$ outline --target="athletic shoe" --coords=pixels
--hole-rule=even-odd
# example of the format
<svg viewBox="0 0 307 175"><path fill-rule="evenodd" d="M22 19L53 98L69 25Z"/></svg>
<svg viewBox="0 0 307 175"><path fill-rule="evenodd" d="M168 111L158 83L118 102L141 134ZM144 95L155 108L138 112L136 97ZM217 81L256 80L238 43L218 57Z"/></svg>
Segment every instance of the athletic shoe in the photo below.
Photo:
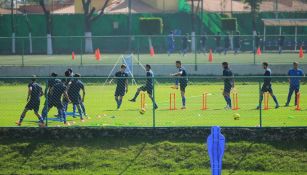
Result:
<svg viewBox="0 0 307 175"><path fill-rule="evenodd" d="M131 99L128 101L132 102L136 102L136 100L135 99Z"/></svg>
<svg viewBox="0 0 307 175"><path fill-rule="evenodd" d="M288 105L286 102L285 107L289 107L289 103Z"/></svg>
<svg viewBox="0 0 307 175"><path fill-rule="evenodd" d="M256 109L259 110L260 108L260 106L257 106Z"/></svg>
<svg viewBox="0 0 307 175"><path fill-rule="evenodd" d="M278 103L275 107L275 109L278 109L279 107Z"/></svg>
<svg viewBox="0 0 307 175"><path fill-rule="evenodd" d="M83 119L81 119L81 122L85 122L85 120Z"/></svg>
<svg viewBox="0 0 307 175"><path fill-rule="evenodd" d="M66 126L70 126L70 124L71 123L67 122L63 124Z"/></svg>
<svg viewBox="0 0 307 175"><path fill-rule="evenodd" d="M39 123L39 127L45 127L45 124L40 122Z"/></svg>
<svg viewBox="0 0 307 175"><path fill-rule="evenodd" d="M21 126L21 123L19 122L15 122L17 126Z"/></svg>
<svg viewBox="0 0 307 175"><path fill-rule="evenodd" d="M154 107L155 110L159 108L158 107L156 104Z"/></svg>
<svg viewBox="0 0 307 175"><path fill-rule="evenodd" d="M228 105L227 105L223 108L226 110L230 110L232 108Z"/></svg>
<svg viewBox="0 0 307 175"><path fill-rule="evenodd" d="M182 111L183 110L187 108L184 106L181 107Z"/></svg>

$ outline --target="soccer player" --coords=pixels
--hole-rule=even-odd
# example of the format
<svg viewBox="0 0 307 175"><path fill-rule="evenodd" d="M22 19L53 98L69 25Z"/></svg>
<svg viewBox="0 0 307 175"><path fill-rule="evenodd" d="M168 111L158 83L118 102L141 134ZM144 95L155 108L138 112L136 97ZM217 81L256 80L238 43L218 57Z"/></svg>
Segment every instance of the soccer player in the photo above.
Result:
<svg viewBox="0 0 307 175"><path fill-rule="evenodd" d="M19 126L21 126L22 122L25 117L27 112L30 110L34 110L35 115L38 117L39 121L39 126L41 127L45 126L44 123L43 118L38 114L40 103L40 98L43 94L42 87L37 83L36 82L36 76L34 75L31 80L31 81L28 85L28 90L27 103L22 113L18 122L15 123Z"/></svg>
<svg viewBox="0 0 307 175"><path fill-rule="evenodd" d="M300 86L300 82L304 74L303 70L299 69L298 66L298 62L293 62L293 69L290 69L288 72L288 76L290 76L289 81L290 85L289 87L289 91L287 101L285 105L286 107L289 106L290 101L293 93L295 90L295 107L297 104L297 95L299 92Z"/></svg>
<svg viewBox="0 0 307 175"><path fill-rule="evenodd" d="M168 50L168 56L170 56L170 54L174 52L175 46L175 41L173 32L171 31L169 35L167 36Z"/></svg>
<svg viewBox="0 0 307 175"><path fill-rule="evenodd" d="M45 91L45 95L48 95L49 96L50 89L57 83L62 82L60 81L62 80L55 78L59 75L57 74L53 72L53 73L50 74L51 79L50 77L47 82L47 86Z"/></svg>
<svg viewBox="0 0 307 175"><path fill-rule="evenodd" d="M69 125L70 124L66 122L66 116L63 103L62 103L61 99L63 95L64 95L67 100L68 98L68 102L70 102L70 100L67 93L67 87L65 84L66 80L64 79L63 78L61 82L56 84L51 88L50 93L50 97L47 102L42 111L42 116L44 120L46 118L49 111L52 107L56 107L60 116L60 118L61 122L63 118L63 120L65 125Z"/></svg>
<svg viewBox="0 0 307 175"><path fill-rule="evenodd" d="M72 71L73 70L69 69L65 71L64 74L66 78L65 83L66 88L67 86L67 90L69 90L71 84L73 79L72 75L73 75ZM67 112L68 104L69 104L69 100L64 96L63 98L64 112Z"/></svg>
<svg viewBox="0 0 307 175"><path fill-rule="evenodd" d="M206 45L207 37L205 32L204 32L201 37L200 39L201 51L201 53L202 51L204 55L206 52Z"/></svg>
<svg viewBox="0 0 307 175"><path fill-rule="evenodd" d="M240 41L241 43L240 38L240 33L241 32L237 31L235 36L234 37L234 54L236 54L240 51L241 45Z"/></svg>
<svg viewBox="0 0 307 175"><path fill-rule="evenodd" d="M224 38L224 55L226 55L228 50L229 50L230 46L230 41L229 34L227 33Z"/></svg>
<svg viewBox="0 0 307 175"><path fill-rule="evenodd" d="M182 67L182 65L181 61L176 61L176 67L178 68L178 72L177 73L169 74L172 76L176 76L178 77L178 81L180 84L180 88L182 100L182 108L180 109L186 109L186 103L185 90L187 86L188 82L187 74L186 70Z"/></svg>
<svg viewBox="0 0 307 175"><path fill-rule="evenodd" d="M280 34L278 41L279 50L279 54L283 53L282 52L282 51L284 44L285 36L281 35Z"/></svg>
<svg viewBox="0 0 307 175"><path fill-rule="evenodd" d="M219 31L215 37L216 46L215 51L215 52L220 53L221 52L221 48L220 44L221 38L220 33Z"/></svg>
<svg viewBox="0 0 307 175"><path fill-rule="evenodd" d="M80 118L83 123L84 120L82 114L83 111L81 109L81 104L84 100L85 94L85 89L83 83L79 80L78 79L80 76L80 74L75 74L74 77L75 77L72 81L68 90L68 94L69 98L71 101L75 109L76 108L77 108L80 115ZM80 93L81 89L83 93L82 97L81 99Z"/></svg>
<svg viewBox="0 0 307 175"><path fill-rule="evenodd" d="M273 99L276 105L275 106L276 109L279 108L279 104L276 97L273 93L273 91L271 83L271 69L267 66L269 66L267 62L263 62L263 64L262 64L265 71L264 76L265 77L264 80L263 87L262 85L260 99L259 104L261 104L263 99L263 95L265 92L269 92ZM261 108L259 107L261 106L257 106L257 109Z"/></svg>
<svg viewBox="0 0 307 175"><path fill-rule="evenodd" d="M261 48L261 44L262 40L260 36L260 35L259 31L255 37L255 44L254 53L256 53L257 49L260 48Z"/></svg>
<svg viewBox="0 0 307 175"><path fill-rule="evenodd" d="M232 71L230 70L228 62L223 62L222 64L223 70L224 84L224 88L223 95L227 105L226 105L225 109L227 110L232 108L232 106L230 94L231 91L234 86L233 75Z"/></svg>
<svg viewBox="0 0 307 175"><path fill-rule="evenodd" d="M146 71L146 78L147 76L146 84L137 89L137 92L136 92L134 97L130 100L128 101L135 102L138 96L141 91L146 91L148 93L149 97L154 105L154 109L157 109L158 107L153 98L153 79L154 75L151 69L151 66L148 64L147 63L145 67Z"/></svg>
<svg viewBox="0 0 307 175"><path fill-rule="evenodd" d="M187 54L188 50L189 36L189 35L187 32L185 36L183 36L182 41L182 51L183 57L185 54L186 52Z"/></svg>
<svg viewBox="0 0 307 175"><path fill-rule="evenodd" d="M119 71L115 73L115 77L117 78L117 84L115 94L115 100L117 104L117 110L119 110L121 106L123 97L124 97L125 93L129 92L128 91L128 78L127 80L128 75L125 71L126 69L126 65L124 64L122 64Z"/></svg>

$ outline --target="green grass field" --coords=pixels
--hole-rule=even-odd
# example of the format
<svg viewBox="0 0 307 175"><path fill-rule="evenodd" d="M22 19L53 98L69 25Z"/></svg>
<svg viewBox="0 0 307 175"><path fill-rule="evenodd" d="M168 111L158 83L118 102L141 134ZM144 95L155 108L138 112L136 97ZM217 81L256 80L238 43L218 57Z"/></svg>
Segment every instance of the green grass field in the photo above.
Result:
<svg viewBox="0 0 307 175"><path fill-rule="evenodd" d="M50 56L44 55L24 55L24 58L20 55L0 55L0 65L21 65L22 63L26 66L39 65L81 65L81 60L83 65L93 65L110 64L114 64L120 58L122 54L103 54L102 52L101 61L96 61L94 54L88 55L82 55L82 60L81 59L81 55L76 54L76 58L73 62L71 55L54 55ZM175 61L179 59L185 64L210 64L208 61L208 54L196 54L190 53L184 56L180 55L177 53L170 56L166 54L156 54L153 58L148 54L134 54L135 59L143 63L150 64L174 64ZM274 64L291 64L294 60L302 63L307 63L306 59L299 59L298 53L286 53L282 54L272 53L264 53L260 56L256 56L255 64L259 64L265 61ZM249 53L243 53L236 55L230 53L226 55L222 54L213 54L213 63L218 63L219 64L224 61L227 61L232 64L254 64L254 58L253 54Z"/></svg>
<svg viewBox="0 0 307 175"><path fill-rule="evenodd" d="M155 111L155 124L157 127L184 126L212 126L214 125L234 127L255 127L259 126L260 120L260 111L255 109L258 103L259 95L259 87L258 83L248 82L237 82L236 87L238 92L239 110L235 111L231 110L226 111L224 98L222 96L222 90L223 86L221 83L205 82L193 82L192 79L186 91L187 103L187 110L180 110L181 104L180 92L170 88L171 84L160 83L156 85L156 99L159 109ZM144 115L139 114L140 106L140 97L135 104L127 100L132 98L136 90L137 86L130 86L129 91L124 98L122 107L120 111L115 110L116 107L114 97L114 93L115 85L110 85L102 86L103 81L100 83L86 83L86 89L87 93L85 103L89 117L83 124L79 119L68 116L68 119L72 126L85 126L106 127L111 126L120 127L124 126L129 127L149 127L153 126L153 117L152 104L149 98L146 96L146 111ZM274 109L274 104L272 98L269 98L270 110L262 110L262 123L264 127L293 126L307 126L307 101L305 97L307 93L307 84L301 84L301 111L296 111L293 105L293 98L290 107L282 107L285 103L288 91L288 84L280 82L273 83L273 88L281 106L279 109ZM15 121L17 121L26 103L26 98L27 88L26 84L20 84L16 85L10 84L2 84L0 87L0 106L1 110L0 117L1 119L0 126L15 126ZM32 111L30 111L24 121L23 126L37 126L37 120ZM179 110L169 111L169 94L173 92L176 93L176 105ZM208 92L207 101L208 110L201 110L202 104L202 93ZM61 122L49 120L49 126L63 126ZM49 118L53 118L57 113L56 109L52 109L49 114ZM232 116L236 113L240 114L240 120L234 120ZM72 112L72 107L70 104L68 112ZM41 104L42 110L44 99L43 98Z"/></svg>
<svg viewBox="0 0 307 175"><path fill-rule="evenodd" d="M210 175L210 162L207 152L207 148L202 139L185 139L178 140L126 138L117 138L69 139L57 139L57 141L48 138L42 139L12 139L0 140L0 174L52 174L56 175L77 174L81 175L96 174L195 174ZM306 159L307 155L306 148L306 144L301 140L291 144L281 141L277 141L273 143L240 141L236 142L228 141L226 145L226 151L223 160L223 174L242 175L307 175Z"/></svg>

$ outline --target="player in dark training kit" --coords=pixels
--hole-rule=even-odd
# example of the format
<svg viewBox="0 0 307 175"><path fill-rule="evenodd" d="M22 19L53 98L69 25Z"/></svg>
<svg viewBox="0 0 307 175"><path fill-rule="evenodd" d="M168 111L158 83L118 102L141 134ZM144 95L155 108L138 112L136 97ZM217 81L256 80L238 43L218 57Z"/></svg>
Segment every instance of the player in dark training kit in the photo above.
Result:
<svg viewBox="0 0 307 175"><path fill-rule="evenodd" d="M169 74L172 76L176 76L179 77L176 81L176 85L177 87L177 82L180 83L180 88L182 100L182 108L180 109L186 109L186 103L185 90L187 86L188 83L187 74L186 70L182 67L182 65L181 61L176 61L176 67L178 68L178 72L173 74Z"/></svg>
<svg viewBox="0 0 307 175"><path fill-rule="evenodd" d="M74 77L75 77L71 82L70 86L68 90L68 94L69 98L71 101L75 109L75 107L77 108L80 115L80 118L82 122L84 121L83 116L82 117L83 111L81 109L81 102L84 101L85 93L85 89L83 83L79 80L76 78L80 77L80 74L75 74ZM82 89L83 93L82 97L81 99L80 92Z"/></svg>
<svg viewBox="0 0 307 175"><path fill-rule="evenodd" d="M158 107L153 98L153 80L154 82L153 77L154 77L153 73L151 69L151 66L147 64L145 67L146 71L146 78L147 76L146 84L136 90L138 91L136 92L134 97L130 100L128 101L135 102L138 96L141 91L146 91L148 93L149 97L152 101L154 105L154 108L157 109Z"/></svg>
<svg viewBox="0 0 307 175"><path fill-rule="evenodd" d="M27 103L22 113L18 122L15 123L19 126L21 126L22 122L25 117L27 112L30 110L34 110L35 115L38 117L39 121L39 125L42 127L44 126L44 122L42 117L38 114L40 103L40 97L44 95L43 94L42 87L37 83L36 82L36 76L33 76L32 80L28 85L28 90Z"/></svg>
<svg viewBox="0 0 307 175"><path fill-rule="evenodd" d="M126 65L122 64L120 68L120 71L116 72L115 75L117 82L117 84L115 92L115 100L117 104L117 109L119 110L121 106L124 95L128 92L128 78L127 80L128 75L125 71L126 69Z"/></svg>
<svg viewBox="0 0 307 175"><path fill-rule="evenodd" d="M268 92L272 97L276 105L275 106L276 109L280 107L279 106L276 96L273 93L273 91L271 83L271 70L268 66L268 63L267 62L263 62L263 65L262 63L264 70L265 68L264 78L265 76L264 80L263 87L262 85L260 99L259 104L261 104L263 99L263 94L266 92ZM257 106L257 109L261 108L259 107L261 106Z"/></svg>
<svg viewBox="0 0 307 175"><path fill-rule="evenodd" d="M228 62L223 62L222 65L223 69L224 85L223 95L225 100L227 104L225 108L227 110L232 108L231 98L230 95L230 91L231 93L232 88L234 88L233 74L229 67L229 66Z"/></svg>
<svg viewBox="0 0 307 175"><path fill-rule="evenodd" d="M46 118L49 111L52 107L56 107L58 111L58 114L60 114L59 118L64 121L64 124L68 124L69 125L66 121L66 116L63 103L62 102L62 98L63 94L65 99L66 98L70 103L70 100L67 93L67 87L65 84L66 80L64 79L60 82L56 84L51 88L50 93L50 97L46 103L42 111L42 116L44 120Z"/></svg>

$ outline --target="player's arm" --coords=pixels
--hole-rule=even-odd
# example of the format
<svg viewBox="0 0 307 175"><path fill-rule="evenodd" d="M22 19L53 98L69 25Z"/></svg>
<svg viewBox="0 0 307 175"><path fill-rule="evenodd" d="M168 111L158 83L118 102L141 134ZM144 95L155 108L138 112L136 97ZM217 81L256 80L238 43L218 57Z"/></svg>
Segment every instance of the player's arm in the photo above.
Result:
<svg viewBox="0 0 307 175"><path fill-rule="evenodd" d="M179 72L171 74L169 75L174 76L181 76L183 72L181 71L179 71Z"/></svg>
<svg viewBox="0 0 307 175"><path fill-rule="evenodd" d="M32 89L31 85L28 89L28 90L27 100L28 102L31 95Z"/></svg>

